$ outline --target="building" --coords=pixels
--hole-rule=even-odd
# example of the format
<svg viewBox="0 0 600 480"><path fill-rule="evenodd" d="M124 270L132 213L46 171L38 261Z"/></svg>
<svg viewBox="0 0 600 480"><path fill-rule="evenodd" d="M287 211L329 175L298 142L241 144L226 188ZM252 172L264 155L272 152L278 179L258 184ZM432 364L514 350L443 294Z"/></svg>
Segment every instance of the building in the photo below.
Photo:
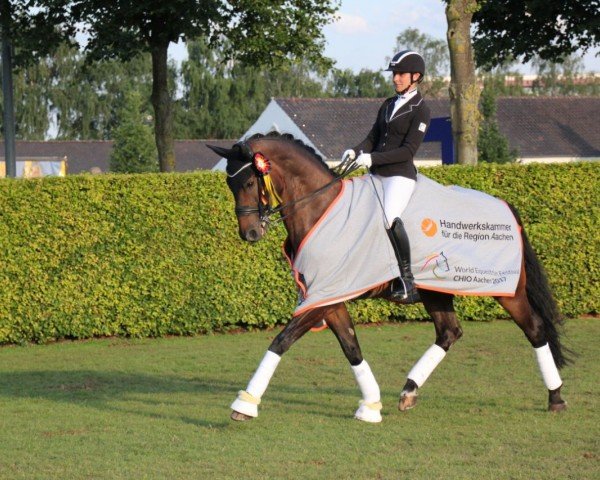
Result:
<svg viewBox="0 0 600 480"><path fill-rule="evenodd" d="M501 97L497 103L497 120L501 133L507 137L510 147L517 149L520 162L563 162L583 160L600 159L600 132L595 119L600 118L600 97ZM371 128L382 99L360 98L330 98L326 99L274 98L242 138L274 130L284 133L290 133L312 147L328 162L337 162L344 151L360 142ZM422 144L415 159L418 166L441 164L441 144L436 142ZM430 109L432 118L446 118L450 116L450 104L448 99L426 99ZM224 159L215 168L224 170Z"/></svg>
<svg viewBox="0 0 600 480"><path fill-rule="evenodd" d="M113 141L90 141L17 141L15 146L17 165L29 163L44 165L47 158L59 159L66 164L66 174L72 174L109 172L109 158L113 145ZM237 140L175 140L176 171L183 172L212 169L220 159L213 151L206 147L206 143L224 147L232 145ZM4 142L0 140L0 163L4 166Z"/></svg>

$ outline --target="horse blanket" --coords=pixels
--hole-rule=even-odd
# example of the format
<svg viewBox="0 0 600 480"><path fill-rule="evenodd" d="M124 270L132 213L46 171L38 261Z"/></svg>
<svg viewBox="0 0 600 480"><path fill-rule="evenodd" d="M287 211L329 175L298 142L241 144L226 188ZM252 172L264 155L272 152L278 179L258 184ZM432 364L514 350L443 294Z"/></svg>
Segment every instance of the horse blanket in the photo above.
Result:
<svg viewBox="0 0 600 480"><path fill-rule="evenodd" d="M519 279L522 255L522 245L519 225L505 202L482 192L454 186L447 187L419 174L414 192L402 218L410 240L412 273L419 288L461 295L513 296ZM313 308L352 299L381 284L399 276L399 266L386 231L387 227L382 208L383 188L379 179L374 176L366 175L343 182L338 196L304 239L294 256L283 246L299 289L299 301L294 316Z"/></svg>

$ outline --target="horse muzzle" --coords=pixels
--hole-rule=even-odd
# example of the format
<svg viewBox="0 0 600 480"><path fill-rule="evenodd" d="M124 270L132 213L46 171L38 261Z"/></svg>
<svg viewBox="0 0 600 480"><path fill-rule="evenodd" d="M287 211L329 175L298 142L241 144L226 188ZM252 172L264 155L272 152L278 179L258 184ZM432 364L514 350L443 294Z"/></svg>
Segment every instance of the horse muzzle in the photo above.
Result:
<svg viewBox="0 0 600 480"><path fill-rule="evenodd" d="M263 238L266 232L265 228L262 224L260 225L253 226L248 229L244 231L240 229L239 232L240 236L242 239L251 243L257 242Z"/></svg>

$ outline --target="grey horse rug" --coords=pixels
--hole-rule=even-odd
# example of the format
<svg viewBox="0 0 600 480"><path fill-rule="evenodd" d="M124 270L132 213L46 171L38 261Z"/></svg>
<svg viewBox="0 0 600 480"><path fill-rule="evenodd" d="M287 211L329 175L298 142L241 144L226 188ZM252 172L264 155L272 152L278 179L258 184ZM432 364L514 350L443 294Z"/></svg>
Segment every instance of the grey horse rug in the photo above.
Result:
<svg viewBox="0 0 600 480"><path fill-rule="evenodd" d="M410 239L412 271L418 288L462 295L513 296L519 279L522 255L522 245L519 225L505 202L482 192L454 186L447 187L419 174L414 192L402 218ZM299 289L299 303L293 315L298 315L316 307L336 303L357 297L377 286L399 276L399 267L386 231L387 223L382 210L383 189L380 180L374 176L365 176L343 181L340 193L302 242L294 256L290 253L286 243L284 249Z"/></svg>

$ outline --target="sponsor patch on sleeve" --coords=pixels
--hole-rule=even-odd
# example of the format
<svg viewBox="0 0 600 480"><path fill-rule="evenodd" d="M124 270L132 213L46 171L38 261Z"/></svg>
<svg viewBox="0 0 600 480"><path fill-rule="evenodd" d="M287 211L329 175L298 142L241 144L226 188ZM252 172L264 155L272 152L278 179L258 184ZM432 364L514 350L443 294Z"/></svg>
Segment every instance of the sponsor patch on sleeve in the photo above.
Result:
<svg viewBox="0 0 600 480"><path fill-rule="evenodd" d="M422 122L419 125L418 130L422 132L425 132L426 128L426 124Z"/></svg>

